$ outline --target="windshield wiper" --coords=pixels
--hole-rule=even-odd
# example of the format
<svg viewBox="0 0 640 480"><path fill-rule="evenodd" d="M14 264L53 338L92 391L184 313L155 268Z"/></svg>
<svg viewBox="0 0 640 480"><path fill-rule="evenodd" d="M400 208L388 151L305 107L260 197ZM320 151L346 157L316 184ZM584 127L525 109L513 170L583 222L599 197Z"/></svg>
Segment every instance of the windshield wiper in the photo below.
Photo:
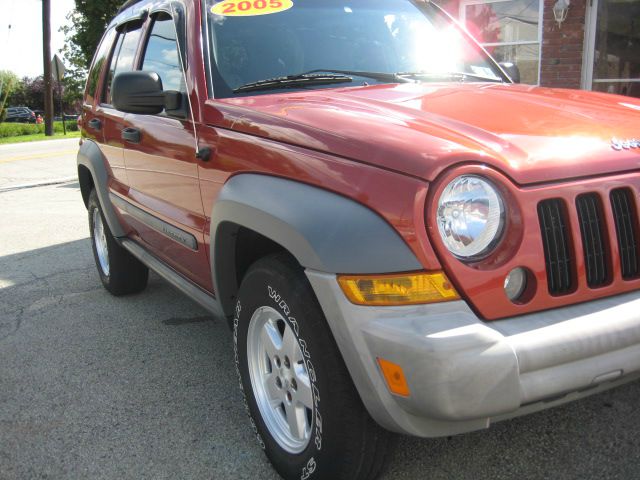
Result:
<svg viewBox="0 0 640 480"><path fill-rule="evenodd" d="M476 74L464 72L400 72L396 75L403 77L424 78L437 80L440 79L448 79L464 81L468 79L480 80L481 81L502 83L505 82L501 79L493 77L488 77Z"/></svg>
<svg viewBox="0 0 640 480"><path fill-rule="evenodd" d="M314 74L311 72L305 72L305 73L261 80L254 82L248 83L234 89L233 92L238 93L263 90L300 87L307 85L317 85L332 84L352 82L353 78L347 75L327 74Z"/></svg>
<svg viewBox="0 0 640 480"><path fill-rule="evenodd" d="M411 82L411 80L402 77L401 74L384 72L359 71L353 70L323 69L315 69L303 73L302 75L320 72L328 72L337 74L341 74L373 79L378 81L390 83L404 83Z"/></svg>
<svg viewBox="0 0 640 480"><path fill-rule="evenodd" d="M293 88L308 85L317 85L352 82L353 76L373 79L381 82L392 83L405 83L414 81L395 73L329 69L315 69L297 74L267 79L245 84L233 90L234 93L238 93L262 90L285 88Z"/></svg>

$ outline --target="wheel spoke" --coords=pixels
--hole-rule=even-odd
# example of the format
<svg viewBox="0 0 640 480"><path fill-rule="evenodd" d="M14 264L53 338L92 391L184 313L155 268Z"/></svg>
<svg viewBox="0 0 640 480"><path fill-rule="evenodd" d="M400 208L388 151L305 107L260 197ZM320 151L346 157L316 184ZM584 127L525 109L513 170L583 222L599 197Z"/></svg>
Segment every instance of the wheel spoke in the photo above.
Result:
<svg viewBox="0 0 640 480"><path fill-rule="evenodd" d="M286 419L292 435L297 439L301 439L305 438L306 422L306 414L304 408L285 402Z"/></svg>
<svg viewBox="0 0 640 480"><path fill-rule="evenodd" d="M304 406L313 410L313 393L311 390L311 382L309 381L309 377L306 370L302 364L295 365L294 372L297 386L294 398Z"/></svg>
<svg viewBox="0 0 640 480"><path fill-rule="evenodd" d="M304 357L302 351L298 345L296 345L296 347L292 356L291 357L292 363L297 365L298 364L302 364L304 361Z"/></svg>
<svg viewBox="0 0 640 480"><path fill-rule="evenodd" d="M300 350L296 339L292 329L287 325L283 336L281 348L284 354L288 355L291 359L296 357L297 352Z"/></svg>
<svg viewBox="0 0 640 480"><path fill-rule="evenodd" d="M308 376L305 374L300 376L296 371L297 388L294 398L303 405L308 408L313 410L314 406L313 401L313 395Z"/></svg>
<svg viewBox="0 0 640 480"><path fill-rule="evenodd" d="M281 350L283 341L277 328L271 322L267 321L262 329L261 336L263 346L269 357L271 359Z"/></svg>

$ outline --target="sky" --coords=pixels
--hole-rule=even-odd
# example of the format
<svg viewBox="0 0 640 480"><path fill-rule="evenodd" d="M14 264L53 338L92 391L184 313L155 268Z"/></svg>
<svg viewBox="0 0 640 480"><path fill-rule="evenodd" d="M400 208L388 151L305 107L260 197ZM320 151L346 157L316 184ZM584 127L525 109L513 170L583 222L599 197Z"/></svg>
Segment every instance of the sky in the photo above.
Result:
<svg viewBox="0 0 640 480"><path fill-rule="evenodd" d="M26 76L33 77L43 74L42 31L42 0L0 0L0 70L11 70L20 77ZM66 16L75 6L74 0L51 0L52 55L58 52L64 45L64 34L58 30L67 23Z"/></svg>

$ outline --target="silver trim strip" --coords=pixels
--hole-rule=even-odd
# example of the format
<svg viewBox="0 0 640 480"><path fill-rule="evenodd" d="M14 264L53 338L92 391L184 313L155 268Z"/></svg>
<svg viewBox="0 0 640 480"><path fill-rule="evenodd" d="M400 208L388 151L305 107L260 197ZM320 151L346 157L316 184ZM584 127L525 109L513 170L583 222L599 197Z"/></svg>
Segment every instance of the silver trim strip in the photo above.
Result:
<svg viewBox="0 0 640 480"><path fill-rule="evenodd" d="M122 246L143 263L163 278L173 286L212 313L214 316L222 318L223 316L222 310L216 298L193 283L159 260L142 247L130 239L122 239L120 242Z"/></svg>
<svg viewBox="0 0 640 480"><path fill-rule="evenodd" d="M111 202L119 208L127 213L141 222L172 240L194 251L198 251L198 245L197 240L193 235L170 224L152 215L118 196L111 193L109 195Z"/></svg>

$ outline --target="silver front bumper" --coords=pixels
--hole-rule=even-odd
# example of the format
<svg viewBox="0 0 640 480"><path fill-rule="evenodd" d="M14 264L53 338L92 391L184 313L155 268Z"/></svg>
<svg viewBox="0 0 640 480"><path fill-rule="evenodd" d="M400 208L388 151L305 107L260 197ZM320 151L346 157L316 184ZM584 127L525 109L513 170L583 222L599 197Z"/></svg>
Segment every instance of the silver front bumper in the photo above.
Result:
<svg viewBox="0 0 640 480"><path fill-rule="evenodd" d="M351 304L345 297L333 275L308 270L307 274L325 314L355 384L368 411L382 425L391 430L426 437L448 435L485 428L493 421L520 415L582 397L640 377L640 291L563 308L491 322L481 321L464 301L401 307L364 307ZM376 356L401 365L407 378L411 394L407 398L390 394L377 365Z"/></svg>

